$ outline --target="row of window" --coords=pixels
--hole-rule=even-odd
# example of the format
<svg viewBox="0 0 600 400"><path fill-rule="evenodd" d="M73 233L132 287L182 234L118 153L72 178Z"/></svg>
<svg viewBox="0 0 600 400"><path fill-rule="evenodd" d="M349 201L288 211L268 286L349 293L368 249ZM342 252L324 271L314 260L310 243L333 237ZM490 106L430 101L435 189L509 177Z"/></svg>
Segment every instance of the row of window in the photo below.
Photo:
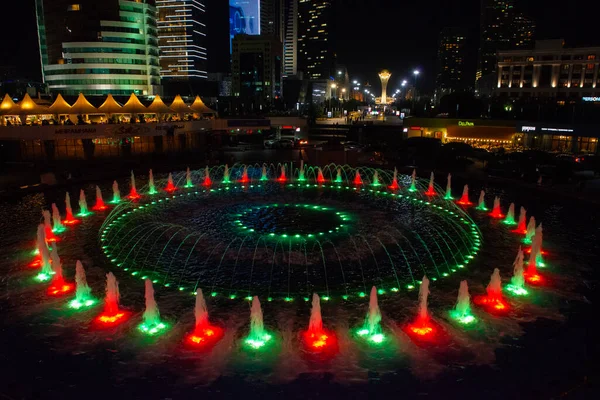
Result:
<svg viewBox="0 0 600 400"><path fill-rule="evenodd" d="M159 63L152 59L148 60L142 59L120 58L84 58L86 59L78 58L73 58L68 60L68 64L123 64L140 65L144 65L159 66Z"/></svg>
<svg viewBox="0 0 600 400"><path fill-rule="evenodd" d="M140 75L146 75L147 72L142 70L128 69L119 69L97 68L90 69L70 69L52 70L46 71L45 76L58 75L84 74L117 74Z"/></svg>
<svg viewBox="0 0 600 400"><path fill-rule="evenodd" d="M147 80L131 79L66 79L62 80L52 80L50 85L146 85L148 84ZM156 85L160 84L160 79L152 78L151 80L151 84Z"/></svg>
<svg viewBox="0 0 600 400"><path fill-rule="evenodd" d="M535 57L533 56L523 56L503 57L503 62L530 62L539 61L570 60L587 60L592 61L600 58L600 55L590 54L591 55L577 54L573 55L569 54L564 54L562 55L544 55Z"/></svg>

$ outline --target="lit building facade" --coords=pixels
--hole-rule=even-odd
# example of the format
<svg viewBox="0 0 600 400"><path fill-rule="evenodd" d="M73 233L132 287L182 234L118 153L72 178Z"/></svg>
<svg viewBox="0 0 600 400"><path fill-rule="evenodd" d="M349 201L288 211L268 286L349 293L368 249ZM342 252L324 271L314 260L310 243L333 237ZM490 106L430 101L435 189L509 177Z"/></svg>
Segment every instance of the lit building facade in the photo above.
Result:
<svg viewBox="0 0 600 400"><path fill-rule="evenodd" d="M537 41L534 50L524 50L502 51L498 52L498 60L497 87L493 93L498 96L519 97L541 97L562 99L573 98L586 101L587 98L600 96L600 78L599 74L600 52L600 47L576 48L564 48L562 39Z"/></svg>
<svg viewBox="0 0 600 400"><path fill-rule="evenodd" d="M381 83L382 92L381 93L380 104L387 104L388 100L387 99L387 85L389 80L391 76L390 72L386 70L382 70L378 75L380 79Z"/></svg>
<svg viewBox="0 0 600 400"><path fill-rule="evenodd" d="M158 10L158 35L160 54L160 74L162 78L182 80L197 79L207 79L207 42L206 23L206 8L203 0L156 0L156 6Z"/></svg>
<svg viewBox="0 0 600 400"><path fill-rule="evenodd" d="M481 0L480 19L480 42L478 54L478 61L476 75L476 81L478 81L483 77L495 73L496 69L496 55L497 51L503 50L527 48L531 46L535 28L535 24L529 19L522 14L516 11L514 7L514 0Z"/></svg>
<svg viewBox="0 0 600 400"><path fill-rule="evenodd" d="M440 35L438 47L437 58L436 93L436 97L440 97L446 94L463 89L465 81L465 75L464 71L466 52L466 35L463 29L457 28L444 28Z"/></svg>
<svg viewBox="0 0 600 400"><path fill-rule="evenodd" d="M80 93L87 95L129 95L133 93L140 95L153 95L160 93L159 54L156 19L157 13L154 0L109 0L102 2L91 0L79 0L78 4L73 4L71 0L36 0L36 12L43 78L51 91L69 95L76 95Z"/></svg>
<svg viewBox="0 0 600 400"><path fill-rule="evenodd" d="M333 9L332 1L328 0L298 0L298 68L304 72L304 77L310 79L328 79L332 76L332 70L334 63L334 55L330 32Z"/></svg>
<svg viewBox="0 0 600 400"><path fill-rule="evenodd" d="M283 41L284 63L284 76L287 77L298 76L298 0L284 0L284 37Z"/></svg>
<svg viewBox="0 0 600 400"><path fill-rule="evenodd" d="M237 35L232 41L232 84L233 96L239 97L243 100L247 100L258 107L262 105L270 104L277 98L281 96L283 59L281 43L273 37L263 36Z"/></svg>

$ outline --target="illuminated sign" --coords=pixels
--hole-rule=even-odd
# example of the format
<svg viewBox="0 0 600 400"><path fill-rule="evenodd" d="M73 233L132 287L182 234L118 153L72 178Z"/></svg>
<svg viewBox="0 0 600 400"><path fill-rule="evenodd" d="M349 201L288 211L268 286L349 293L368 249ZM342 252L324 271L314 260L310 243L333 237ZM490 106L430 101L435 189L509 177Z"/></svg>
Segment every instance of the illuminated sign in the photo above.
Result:
<svg viewBox="0 0 600 400"><path fill-rule="evenodd" d="M414 127L410 127L410 130L421 130L421 127L415 126Z"/></svg>
<svg viewBox="0 0 600 400"><path fill-rule="evenodd" d="M600 102L600 97L582 97L582 100L588 102Z"/></svg>
<svg viewBox="0 0 600 400"><path fill-rule="evenodd" d="M458 124L458 126L469 127L475 126L474 122L466 121L459 121Z"/></svg>
<svg viewBox="0 0 600 400"><path fill-rule="evenodd" d="M536 127L534 126L522 126L522 132L532 132L536 131Z"/></svg>
<svg viewBox="0 0 600 400"><path fill-rule="evenodd" d="M541 128L542 131L560 132L574 132L574 130L569 128Z"/></svg>
<svg viewBox="0 0 600 400"><path fill-rule="evenodd" d="M229 0L229 14L230 36L230 54L232 49L231 42L234 36L239 34L260 35L260 0Z"/></svg>

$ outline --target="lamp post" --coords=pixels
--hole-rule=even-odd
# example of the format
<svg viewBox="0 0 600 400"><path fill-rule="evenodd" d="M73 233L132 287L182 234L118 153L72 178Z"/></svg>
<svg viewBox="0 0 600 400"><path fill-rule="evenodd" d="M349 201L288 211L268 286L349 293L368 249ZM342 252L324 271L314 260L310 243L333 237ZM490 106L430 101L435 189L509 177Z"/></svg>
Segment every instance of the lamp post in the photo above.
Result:
<svg viewBox="0 0 600 400"><path fill-rule="evenodd" d="M337 91L335 90L337 87L338 86L334 83L332 83L330 87L331 87L332 90L330 91L329 106L329 110L331 110L331 99L334 95L334 93L337 94ZM332 117L334 116L332 111Z"/></svg>
<svg viewBox="0 0 600 400"><path fill-rule="evenodd" d="M420 71L419 70L415 70L413 71L414 79L414 84L413 103L413 112L416 104L417 94L417 87L418 77L420 73Z"/></svg>

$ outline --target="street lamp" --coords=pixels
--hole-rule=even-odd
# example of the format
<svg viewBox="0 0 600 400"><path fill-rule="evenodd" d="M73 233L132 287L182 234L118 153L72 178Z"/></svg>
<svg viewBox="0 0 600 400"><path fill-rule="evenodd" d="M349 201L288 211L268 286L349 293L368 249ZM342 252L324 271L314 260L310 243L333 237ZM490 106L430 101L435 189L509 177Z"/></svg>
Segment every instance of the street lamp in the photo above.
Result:
<svg viewBox="0 0 600 400"><path fill-rule="evenodd" d="M415 69L413 72L414 78L414 84L413 103L413 107L416 102L417 96L417 82L420 71Z"/></svg>
<svg viewBox="0 0 600 400"><path fill-rule="evenodd" d="M330 92L329 106L329 110L331 110L331 98L335 95ZM338 86L334 83L332 83L330 87L331 89L335 90L337 87ZM333 113L332 111L332 115L333 117ZM337 94L336 92L335 94Z"/></svg>

